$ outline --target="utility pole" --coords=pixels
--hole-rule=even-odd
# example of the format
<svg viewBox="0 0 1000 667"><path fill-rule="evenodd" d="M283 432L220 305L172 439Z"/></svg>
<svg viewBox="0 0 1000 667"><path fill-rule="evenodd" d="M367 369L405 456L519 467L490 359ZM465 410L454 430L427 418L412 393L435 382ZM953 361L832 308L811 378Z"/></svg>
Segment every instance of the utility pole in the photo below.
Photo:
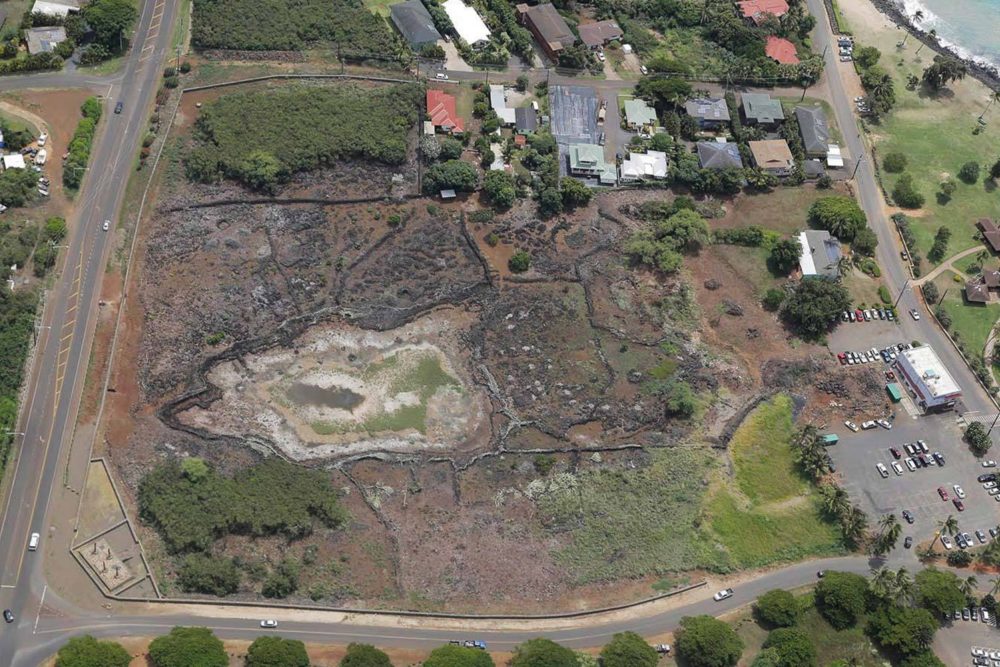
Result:
<svg viewBox="0 0 1000 667"><path fill-rule="evenodd" d="M893 305L893 309L897 309L899 303L902 297L904 292L908 289L910 282L909 277L904 283L900 290L898 295Z"/></svg>
<svg viewBox="0 0 1000 667"><path fill-rule="evenodd" d="M851 180L855 180L854 179L858 170L860 166L864 160L863 156L856 161L856 164L852 174Z"/></svg>

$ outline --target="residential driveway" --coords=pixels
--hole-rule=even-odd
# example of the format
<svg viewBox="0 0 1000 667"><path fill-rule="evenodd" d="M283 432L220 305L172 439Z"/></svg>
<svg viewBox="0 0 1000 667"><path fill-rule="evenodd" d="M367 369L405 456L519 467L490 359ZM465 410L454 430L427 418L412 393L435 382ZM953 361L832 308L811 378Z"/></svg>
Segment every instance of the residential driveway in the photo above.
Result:
<svg viewBox="0 0 1000 667"><path fill-rule="evenodd" d="M445 70L456 72L472 72L473 68L464 61L461 57L452 41L444 40L439 40L437 43L443 47L445 54Z"/></svg>

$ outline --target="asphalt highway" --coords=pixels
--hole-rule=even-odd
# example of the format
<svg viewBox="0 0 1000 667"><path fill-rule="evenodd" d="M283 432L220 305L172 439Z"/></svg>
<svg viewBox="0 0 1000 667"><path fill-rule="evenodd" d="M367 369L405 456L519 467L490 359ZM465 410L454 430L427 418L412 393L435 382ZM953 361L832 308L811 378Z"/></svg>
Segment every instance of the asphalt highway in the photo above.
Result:
<svg viewBox="0 0 1000 667"><path fill-rule="evenodd" d="M24 432L6 476L0 525L0 607L15 610L16 623L0 628L0 665L18 667L37 666L70 636L86 633L105 636L161 634L176 624L206 625L225 638L249 638L276 631L262 630L257 623L264 617L278 618L280 635L315 642L365 641L384 646L431 647L453 639L481 639L501 651L542 633L572 647L591 647L605 643L616 631L633 630L650 637L674 629L682 616L702 613L719 614L750 603L759 594L773 588L794 588L814 581L818 569L838 569L864 573L871 567L867 558L853 557L803 563L768 572L737 586L735 596L718 604L710 599L710 589L686 594L683 604L664 612L656 603L615 617L585 617L552 625L542 621L499 625L493 621L467 620L458 631L454 621L423 619L418 624L387 615L311 612L307 621L297 612L215 606L115 604L114 611L76 608L46 589L41 550L30 554L25 548L32 531L49 538L48 500L61 481L59 461L66 455L86 372L102 275L114 236L99 229L105 219L115 224L156 90L177 8L174 0L145 0L124 72L114 77L98 77L68 72L0 78L0 91L47 87L86 87L107 96L106 108L81 196L61 279L49 294L38 335L35 357L18 430ZM865 156L855 178L859 199L879 240L878 259L889 289L900 296L900 311L922 307L919 299L907 288L908 274L899 259L896 233L883 210L882 199L853 114L853 103L844 90L822 0L807 0L811 12L819 19L815 45L827 51L826 74L831 89L835 115L851 156ZM901 325L905 338L931 343L964 390L965 409L992 414L995 408L948 340L926 314L918 323L904 315ZM915 567L910 553L889 565ZM125 105L120 116L111 111L119 100ZM56 612L41 614L43 596L46 608Z"/></svg>

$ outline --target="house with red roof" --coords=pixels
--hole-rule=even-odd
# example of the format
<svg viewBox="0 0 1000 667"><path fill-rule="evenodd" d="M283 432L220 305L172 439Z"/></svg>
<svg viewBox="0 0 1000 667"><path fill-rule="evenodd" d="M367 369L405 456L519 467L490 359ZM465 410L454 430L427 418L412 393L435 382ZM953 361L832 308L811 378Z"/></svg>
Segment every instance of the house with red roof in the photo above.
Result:
<svg viewBox="0 0 1000 667"><path fill-rule="evenodd" d="M453 134L460 134L464 132L464 122L457 114L455 97L440 90L427 90L426 95L427 114L428 118L435 128L440 128L444 131Z"/></svg>
<svg viewBox="0 0 1000 667"><path fill-rule="evenodd" d="M768 14L780 17L789 12L789 6L786 0L745 0L736 3L743 17L759 25L765 20Z"/></svg>
<svg viewBox="0 0 1000 667"><path fill-rule="evenodd" d="M779 63L784 64L797 64L800 62L797 56L795 44L786 39L770 35L766 39L765 51L767 56Z"/></svg>

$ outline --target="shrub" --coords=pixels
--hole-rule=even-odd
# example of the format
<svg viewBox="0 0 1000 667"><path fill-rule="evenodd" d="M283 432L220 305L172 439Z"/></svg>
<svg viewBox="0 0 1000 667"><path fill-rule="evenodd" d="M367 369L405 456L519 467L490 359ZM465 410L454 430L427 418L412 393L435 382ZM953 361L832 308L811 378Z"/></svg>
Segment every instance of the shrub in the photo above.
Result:
<svg viewBox="0 0 1000 667"><path fill-rule="evenodd" d="M905 170L907 163L907 157L903 154L898 152L894 152L886 155L883 161L883 167L887 172L894 173L899 173Z"/></svg>
<svg viewBox="0 0 1000 667"><path fill-rule="evenodd" d="M897 205L904 208L915 209L922 207L925 201L924 197L917 189L913 181L912 175L905 173L899 177L896 185L893 190L892 195L893 199Z"/></svg>
<svg viewBox="0 0 1000 667"><path fill-rule="evenodd" d="M237 592L240 581L240 573L234 562L230 559L200 554L190 554L185 559L178 573L178 583L184 592L204 593L222 597Z"/></svg>
<svg viewBox="0 0 1000 667"><path fill-rule="evenodd" d="M248 649L245 663L245 667L310 667L310 661L303 642L275 636L263 636L256 639L252 642Z"/></svg>
<svg viewBox="0 0 1000 667"><path fill-rule="evenodd" d="M779 310L786 297L786 292L779 288L769 288L765 293L762 299L762 304L765 309L773 312Z"/></svg>
<svg viewBox="0 0 1000 667"><path fill-rule="evenodd" d="M169 66L164 69L163 74L163 78L168 78L175 77L177 73L175 67Z"/></svg>
<svg viewBox="0 0 1000 667"><path fill-rule="evenodd" d="M483 193L491 204L499 209L509 209L515 202L517 193L515 184L512 176L504 171L488 171L484 179L483 186Z"/></svg>
<svg viewBox="0 0 1000 667"><path fill-rule="evenodd" d="M370 645L365 644L352 643L348 645L345 655L339 663L339 667L393 667L388 655L382 651Z"/></svg>
<svg viewBox="0 0 1000 667"><path fill-rule="evenodd" d="M679 657L690 667L730 667L736 665L744 649L743 641L728 624L710 616L682 617L676 636L676 649Z"/></svg>
<svg viewBox="0 0 1000 667"><path fill-rule="evenodd" d="M809 222L815 227L826 230L838 238L845 241L851 241L858 231L866 227L866 218L864 213L852 198L843 196L828 196L816 200L809 209Z"/></svg>
<svg viewBox="0 0 1000 667"><path fill-rule="evenodd" d="M513 657L509 661L509 667L578 667L578 660L576 654L572 651L548 639L542 638L537 638L522 643L515 649Z"/></svg>
<svg viewBox="0 0 1000 667"><path fill-rule="evenodd" d="M883 304L888 305L892 303L892 298L887 287L884 285L879 285L878 291L879 297Z"/></svg>
<svg viewBox="0 0 1000 667"><path fill-rule="evenodd" d="M754 607L754 611L762 623L770 627L790 627L796 623L799 613L799 606L794 596L790 592L780 589L776 589L766 593L759 597Z"/></svg>
<svg viewBox="0 0 1000 667"><path fill-rule="evenodd" d="M815 589L815 597L818 610L833 627L841 630L853 626L864 612L868 591L868 583L865 578L857 574L842 572L827 572Z"/></svg>
<svg viewBox="0 0 1000 667"><path fill-rule="evenodd" d="M600 654L600 663L602 667L656 667L659 661L657 653L642 637L633 632L616 633L610 642L604 646Z"/></svg>
<svg viewBox="0 0 1000 667"><path fill-rule="evenodd" d="M185 74L190 72L192 68L191 64L187 60L180 64L180 73Z"/></svg>
<svg viewBox="0 0 1000 667"><path fill-rule="evenodd" d="M773 649L779 659L779 664L783 667L813 667L816 663L816 650L810 638L803 630L789 627L783 627L772 631L768 636L763 645L764 649Z"/></svg>
<svg viewBox="0 0 1000 667"><path fill-rule="evenodd" d="M941 261L946 255L948 244L952 232L947 227L941 226L937 231L932 247L928 252L927 258L936 263Z"/></svg>
<svg viewBox="0 0 1000 667"><path fill-rule="evenodd" d="M495 664L489 654L481 650L452 645L445 645L433 650L423 663L421 667L495 667ZM349 667L357 667L353 665Z"/></svg>
<svg viewBox="0 0 1000 667"><path fill-rule="evenodd" d="M570 178L561 179L560 188L564 210L570 211L578 207L585 206L589 203L592 197L592 190L576 179Z"/></svg>
<svg viewBox="0 0 1000 667"><path fill-rule="evenodd" d="M798 265L802 249L801 244L797 238L781 239L772 246L768 259L774 271L786 276Z"/></svg>
<svg viewBox="0 0 1000 667"><path fill-rule="evenodd" d="M82 181L89 159L96 127L102 113L100 102L92 97L87 99L81 109L83 117L79 122L68 147L69 155L63 165L63 185L72 191L78 189Z"/></svg>
<svg viewBox="0 0 1000 667"><path fill-rule="evenodd" d="M72 638L58 651L54 667L128 667L133 657L120 644L110 641L100 641L89 635Z"/></svg>
<svg viewBox="0 0 1000 667"><path fill-rule="evenodd" d="M959 179L968 184L974 184L979 181L980 173L980 166L978 162L970 161L963 164L958 173Z"/></svg>
<svg viewBox="0 0 1000 667"><path fill-rule="evenodd" d="M473 192L478 184L478 174L473 166L460 160L451 160L441 163L435 164L424 173L423 188L426 194L434 194L444 189L453 189L460 192Z"/></svg>
<svg viewBox="0 0 1000 667"><path fill-rule="evenodd" d="M964 567L969 565L972 563L973 559L972 555L966 551L949 551L946 560L949 566L958 567Z"/></svg>
<svg viewBox="0 0 1000 667"><path fill-rule="evenodd" d="M974 454L978 457L984 456L990 449L992 442L985 426L980 422L975 421L970 423L965 432L964 438L968 443Z"/></svg>
<svg viewBox="0 0 1000 667"><path fill-rule="evenodd" d="M828 189L832 188L833 182L831 177L827 174L823 174L817 179L816 184L817 188L822 189Z"/></svg>
<svg viewBox="0 0 1000 667"><path fill-rule="evenodd" d="M208 628L198 627L174 627L168 635L156 638L149 644L149 659L153 667L190 667L194 665L201 667L228 667L229 663L223 644Z"/></svg>
<svg viewBox="0 0 1000 667"><path fill-rule="evenodd" d="M937 302L940 296L938 288L934 282L926 282L921 287L922 293L924 298L928 303L933 304Z"/></svg>
<svg viewBox="0 0 1000 667"><path fill-rule="evenodd" d="M920 571L914 578L916 603L940 618L965 605L965 596L961 591L958 577L950 572L940 571L931 567Z"/></svg>
<svg viewBox="0 0 1000 667"><path fill-rule="evenodd" d="M531 257L525 250L518 250L512 255L508 261L508 268L513 273L522 273L526 271L530 268Z"/></svg>

